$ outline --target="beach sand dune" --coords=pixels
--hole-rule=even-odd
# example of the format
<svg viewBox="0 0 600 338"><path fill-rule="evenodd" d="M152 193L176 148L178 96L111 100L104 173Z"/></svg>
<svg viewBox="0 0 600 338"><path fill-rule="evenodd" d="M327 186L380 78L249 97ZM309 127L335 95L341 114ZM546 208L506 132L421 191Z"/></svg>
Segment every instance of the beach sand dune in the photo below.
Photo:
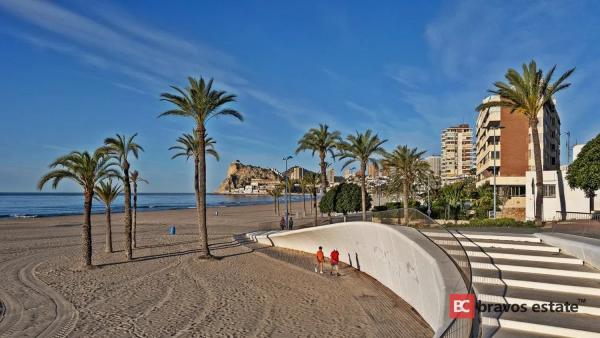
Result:
<svg viewBox="0 0 600 338"><path fill-rule="evenodd" d="M0 337L46 337L81 336L114 337L271 336L281 337L300 336L335 336L339 337L392 336L419 337L434 334L425 322L402 300L374 280L348 267L342 269L343 276L338 278L327 275L318 275L311 271L312 257L306 254L275 248L260 247L256 244L235 240L234 235L257 229L259 223L277 220L270 205L218 208L219 216L214 215L215 208L209 212L209 235L212 252L221 259L213 261L201 261L195 258L197 239L196 213L194 209L138 213L138 248L134 251L135 261L126 263L123 248L122 215L115 214L113 220L115 254L104 253L103 242L104 221L102 215L93 215L94 270L79 271L81 216L71 216L31 219L4 219L0 224ZM169 236L166 231L171 224L177 226L177 235Z"/></svg>

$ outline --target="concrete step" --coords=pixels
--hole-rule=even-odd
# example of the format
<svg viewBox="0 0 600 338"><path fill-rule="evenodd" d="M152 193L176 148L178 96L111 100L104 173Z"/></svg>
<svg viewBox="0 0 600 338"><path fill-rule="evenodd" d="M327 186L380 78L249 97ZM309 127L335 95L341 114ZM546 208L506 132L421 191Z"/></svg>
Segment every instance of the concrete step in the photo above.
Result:
<svg viewBox="0 0 600 338"><path fill-rule="evenodd" d="M523 244L502 241L502 242L495 241L497 242L472 241L463 239L464 240L459 240L460 244L465 248L465 250L474 248L477 249L481 248L486 249L492 248L507 249L511 249L525 251L533 251L537 252L539 251L555 253L559 253L560 249L558 248L539 243ZM437 239L433 239L436 244L443 246L453 246L458 247L459 245L457 241L453 239L447 238L441 239L435 238Z"/></svg>
<svg viewBox="0 0 600 338"><path fill-rule="evenodd" d="M535 313L531 311L525 312L486 313L482 313L482 325L492 327L499 326L503 328L521 331L532 334L551 335L565 337L579 337L600 338L600 322L597 317L583 314L563 313L552 313L548 312L542 313Z"/></svg>
<svg viewBox="0 0 600 338"><path fill-rule="evenodd" d="M587 287L600 289L600 280L580 278L574 278L569 275L538 275L520 272L503 271L479 269L473 269L472 273L474 276L490 278L498 278L514 280L519 280L553 284L567 285Z"/></svg>
<svg viewBox="0 0 600 338"><path fill-rule="evenodd" d="M538 290L543 290L576 294L580 296L600 296L600 288L587 287L583 286L564 284L560 284L539 282L524 280L501 278L503 279L477 276L473 276L473 284L488 284L506 286L507 288L516 287L526 288Z"/></svg>
<svg viewBox="0 0 600 338"><path fill-rule="evenodd" d="M546 262L530 261L497 258L491 259L488 257L475 257L471 256L469 259L471 264L478 263L496 264L505 265L510 265L526 267L542 268L563 270L574 271L599 272L588 265L574 264L570 264L573 262L565 263ZM464 254L460 256L455 256L455 259L460 260L464 260ZM563 255L558 257L564 257Z"/></svg>
<svg viewBox="0 0 600 338"><path fill-rule="evenodd" d="M474 270L487 270L507 272L517 272L535 275L567 276L574 278L582 278L600 281L600 272L572 270L559 269L524 266L518 265L475 262L471 262L471 268ZM570 265L570 267L580 267L575 265Z"/></svg>
<svg viewBox="0 0 600 338"><path fill-rule="evenodd" d="M535 255L527 255L518 253L492 252L488 252L474 251L470 249L469 250L465 250L470 259L472 257L487 258L488 260L495 259L502 259L522 261L531 261L538 262L557 263L570 264L583 265L583 260L569 256L558 254L550 254L543 252L539 252ZM447 249L445 250L451 255L455 255L459 257L464 256L464 254L461 250Z"/></svg>
<svg viewBox="0 0 600 338"><path fill-rule="evenodd" d="M475 240L494 240L507 241L520 242L541 243L541 239L529 234L522 234L517 235L513 234L485 233L480 232L476 233L470 232L463 232L451 231L453 235L459 239L464 238ZM447 232L441 231L434 231L429 230L421 232L427 236L441 238L448 237L454 237Z"/></svg>
<svg viewBox="0 0 600 338"><path fill-rule="evenodd" d="M581 306L596 308L600 308L600 297L591 295L582 295L570 293L560 292L553 290L535 289L515 287L506 287L502 285L484 284L473 284L477 295L489 295L506 297L520 299L526 299L559 303L564 303L577 304Z"/></svg>

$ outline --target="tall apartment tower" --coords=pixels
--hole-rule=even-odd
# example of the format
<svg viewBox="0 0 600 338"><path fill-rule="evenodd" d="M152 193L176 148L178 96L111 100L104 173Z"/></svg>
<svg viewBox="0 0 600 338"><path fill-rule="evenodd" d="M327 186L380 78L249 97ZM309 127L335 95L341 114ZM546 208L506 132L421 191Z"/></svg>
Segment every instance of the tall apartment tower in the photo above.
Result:
<svg viewBox="0 0 600 338"><path fill-rule="evenodd" d="M426 157L425 160L429 165L432 172L435 177L440 177L441 175L441 156L439 155L433 155Z"/></svg>
<svg viewBox="0 0 600 338"><path fill-rule="evenodd" d="M526 182L526 171L535 169L535 160L533 154L533 145L528 121L526 117L517 112L511 113L510 108L495 107L479 112L476 124L476 170L477 186L487 183L493 184L494 168L494 158L495 156L496 184L501 194L507 199L503 207L512 210L510 215L505 215L505 208L502 215L524 220L525 197L526 185L532 182ZM560 165L560 121L556 107L556 102L552 101L538 113L538 132L540 136L540 145L542 156L542 170L557 170ZM484 98L483 103L494 100L500 100L499 96L495 95Z"/></svg>
<svg viewBox="0 0 600 338"><path fill-rule="evenodd" d="M447 128L442 132L441 139L441 179L443 185L449 184L457 180L470 176L473 165L473 132L467 123Z"/></svg>

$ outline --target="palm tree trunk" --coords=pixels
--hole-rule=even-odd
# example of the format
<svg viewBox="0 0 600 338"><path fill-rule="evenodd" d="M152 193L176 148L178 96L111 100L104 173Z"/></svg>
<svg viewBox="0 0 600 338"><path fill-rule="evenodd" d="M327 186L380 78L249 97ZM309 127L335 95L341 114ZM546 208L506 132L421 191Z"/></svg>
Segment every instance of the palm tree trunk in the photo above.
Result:
<svg viewBox="0 0 600 338"><path fill-rule="evenodd" d="M409 193L409 185L407 180L405 179L403 183L403 199L404 197L403 203L404 219L405 225L409 225L409 211L408 207Z"/></svg>
<svg viewBox="0 0 600 338"><path fill-rule="evenodd" d="M311 199L313 201L314 219L314 226L316 226L318 225L317 206L316 187L314 187L314 190L311 196L312 196Z"/></svg>
<svg viewBox="0 0 600 338"><path fill-rule="evenodd" d="M113 251L112 244L112 240L111 219L111 208L110 204L107 204L105 213L106 219L106 224L105 245L105 252L110 253L114 252Z"/></svg>
<svg viewBox="0 0 600 338"><path fill-rule="evenodd" d="M278 213L277 212L277 207L276 198L274 195L274 201L273 199L274 205L274 212L277 216Z"/></svg>
<svg viewBox="0 0 600 338"><path fill-rule="evenodd" d="M306 211L305 190L306 189L302 188L302 192L303 204L303 210L304 216L303 214L304 218L306 215Z"/></svg>
<svg viewBox="0 0 600 338"><path fill-rule="evenodd" d="M133 183L133 219L132 234L133 232L132 238L132 242L133 248L137 248L136 244L137 224L137 183L135 180Z"/></svg>
<svg viewBox="0 0 600 338"><path fill-rule="evenodd" d="M539 119L535 118L530 120L530 125L532 137L533 145L534 156L536 177L536 189L535 212L535 224L539 226L543 225L542 224L543 192L543 172L541 154L540 142L537 125Z"/></svg>
<svg viewBox="0 0 600 338"><path fill-rule="evenodd" d="M361 163L360 171L361 179L361 200L362 216L362 220L365 221L367 220L366 215L366 179L365 175L366 171L366 165L365 163Z"/></svg>
<svg viewBox="0 0 600 338"><path fill-rule="evenodd" d="M92 249L91 226L91 210L92 206L93 192L85 190L84 193L84 220L82 228L82 245L83 263L84 267L89 268L92 266Z"/></svg>
<svg viewBox="0 0 600 338"><path fill-rule="evenodd" d="M125 223L125 235L126 239L125 243L126 247L126 259L129 261L133 259L132 246L132 222L131 199L131 191L129 173L129 163L125 160L123 164L124 180L124 201Z"/></svg>
<svg viewBox="0 0 600 338"><path fill-rule="evenodd" d="M326 168L325 155L326 157L325 151L320 151L319 156L320 156L320 160L321 180L321 187L323 195L326 191L326 187L328 186L328 182L326 172Z"/></svg>
<svg viewBox="0 0 600 338"><path fill-rule="evenodd" d="M199 176L197 180L197 187L196 191L199 228L200 251L199 256L201 258L208 258L212 257L208 246L206 207L206 181L205 140L205 130L204 125L199 125L197 131L200 149L199 148L198 160Z"/></svg>

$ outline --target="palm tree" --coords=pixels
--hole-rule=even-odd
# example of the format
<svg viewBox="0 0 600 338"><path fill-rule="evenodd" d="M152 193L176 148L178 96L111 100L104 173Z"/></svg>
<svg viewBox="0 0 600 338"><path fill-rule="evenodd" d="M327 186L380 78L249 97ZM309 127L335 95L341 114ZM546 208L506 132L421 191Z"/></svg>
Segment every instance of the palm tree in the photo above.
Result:
<svg viewBox="0 0 600 338"><path fill-rule="evenodd" d="M37 187L40 191L47 182L52 181L52 187L54 190L63 179L69 179L75 182L82 187L83 191L84 202L83 206L84 212L82 232L82 249L83 253L82 262L85 268L90 268L92 265L92 248L91 225L91 212L94 193L94 188L97 183L110 176L117 176L119 173L110 167L114 164L101 148L93 153L74 151L64 156L58 158L53 162L49 166L52 170L42 177L38 183Z"/></svg>
<svg viewBox="0 0 600 338"><path fill-rule="evenodd" d="M274 210L275 214L279 216L280 215L279 204L279 199L281 196L282 190L281 186L276 186L272 189L271 189L268 191L269 195L273 197L274 206Z"/></svg>
<svg viewBox="0 0 600 338"><path fill-rule="evenodd" d="M95 194L94 198L99 201L103 202L105 205L106 229L105 240L105 252L109 253L113 252L112 242L111 217L111 205L121 191L121 185L117 184L113 185L112 179L108 179L100 182L94 189Z"/></svg>
<svg viewBox="0 0 600 338"><path fill-rule="evenodd" d="M119 162L122 171L124 197L124 210L125 216L124 220L125 226L126 248L126 259L131 261L133 257L132 248L132 221L131 198L130 173L129 175L130 164L128 159L130 153L137 159L140 152L145 150L133 140L137 135L137 133L128 138L126 135L116 134L116 137L107 137L104 142L105 146L104 149L108 154Z"/></svg>
<svg viewBox="0 0 600 338"><path fill-rule="evenodd" d="M479 105L476 109L479 112L494 107L507 107L512 113L516 112L524 115L528 120L532 138L536 175L536 196L535 221L537 225L542 225L543 185L543 171L538 126L539 120L537 116L547 108L554 109L553 96L558 92L570 86L570 83L564 83L567 78L574 72L575 68L570 69L559 77L555 82L551 83L556 66L555 64L545 76L542 70L537 68L536 62L532 60L529 64L522 64L522 74L511 68L505 74L508 83L500 81L494 83L495 89L488 91L499 96L500 101L489 101Z"/></svg>
<svg viewBox="0 0 600 338"><path fill-rule="evenodd" d="M176 116L192 118L195 123L195 130L196 136L199 141L198 157L199 179L195 188L197 206L200 240L200 258L211 258L212 256L209 251L206 218L206 160L205 156L206 152L206 123L211 119L215 117L226 116L231 116L243 122L242 114L236 110L224 107L228 104L236 101L236 96L222 91L217 91L212 88L213 81L212 79L207 82L202 78L198 80L191 77L188 77L189 86L183 89L173 86L170 87L177 92L176 94L162 93L161 96L162 100L172 103L177 108L164 112L158 116Z"/></svg>
<svg viewBox="0 0 600 338"><path fill-rule="evenodd" d="M320 175L315 173L309 173L303 176L306 182L307 187L311 197L311 203L314 210L314 226L318 226L318 221L317 214L318 216L317 207L317 188L321 182Z"/></svg>
<svg viewBox="0 0 600 338"><path fill-rule="evenodd" d="M430 169L429 164L422 159L422 156L426 151L420 151L416 148L410 148L406 145L399 146L390 153L386 154L382 162L385 167L392 168L396 170L390 186L391 187L395 185L393 181L401 183L403 196L404 221L408 224L409 216L409 210L408 206L412 188L419 176L426 175Z"/></svg>
<svg viewBox="0 0 600 338"><path fill-rule="evenodd" d="M321 189L324 194L328 185L326 169L327 165L325 161L327 153L330 153L333 159L335 159L334 151L341 140L340 131L330 131L328 125L324 124L319 124L319 128L312 128L306 133L303 136L298 142L298 146L296 150L296 154L308 150L312 152L313 157L317 151L319 154L321 175L323 178L321 181Z"/></svg>
<svg viewBox="0 0 600 338"><path fill-rule="evenodd" d="M372 131L369 129L364 133L360 133L356 132L356 135L348 135L345 142L341 142L338 147L341 152L339 156L340 159L347 159L342 168L342 170L354 162L359 162L360 166L359 173L361 184L362 216L362 220L366 222L366 201L367 197L366 186L366 173L367 165L371 163L378 168L378 161L371 156L378 154L384 156L386 153L382 146L388 140L380 140L377 134L372 135Z"/></svg>
<svg viewBox="0 0 600 338"><path fill-rule="evenodd" d="M133 212L132 241L133 248L136 248L137 220L137 186L138 181L148 184L150 183L145 179L140 176L138 170L133 170L130 176L131 180L133 184Z"/></svg>
<svg viewBox="0 0 600 338"><path fill-rule="evenodd" d="M307 214L306 209L306 205L305 194L307 189L307 185L306 181L303 175L302 179L299 180L300 187L302 195L303 205L303 216L304 218Z"/></svg>

